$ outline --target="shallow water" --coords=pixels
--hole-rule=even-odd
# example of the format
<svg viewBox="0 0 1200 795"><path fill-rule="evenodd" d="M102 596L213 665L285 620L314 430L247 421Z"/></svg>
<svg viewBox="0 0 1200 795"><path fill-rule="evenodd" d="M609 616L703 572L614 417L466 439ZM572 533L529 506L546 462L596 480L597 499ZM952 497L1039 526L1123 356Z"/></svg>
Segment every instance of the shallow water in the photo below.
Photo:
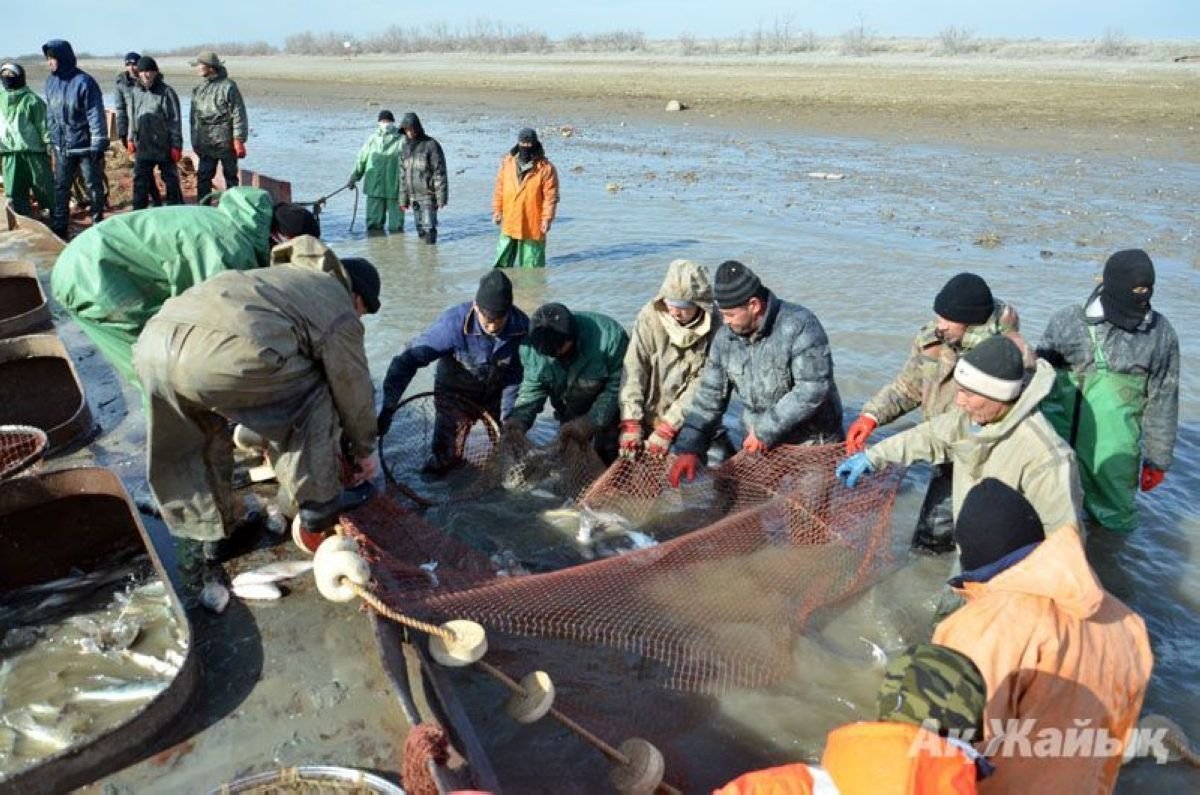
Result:
<svg viewBox="0 0 1200 795"><path fill-rule="evenodd" d="M814 137L777 131L708 127L704 118L680 114L660 122L599 112L587 117L520 117L485 103L465 110L432 101L417 106L425 126L444 146L450 170L450 204L441 214L440 245L427 248L414 235L363 237L364 201L359 205L355 234L348 233L352 201L346 192L333 200L323 218L325 236L342 255L367 255L382 268L384 312L367 320L369 353L376 378L382 378L390 356L449 304L469 300L493 253L496 232L490 221L490 194L496 166L519 126L537 125L562 181L562 204L548 244L549 268L513 274L518 302L528 312L547 299L610 314L627 325L655 291L670 259L687 256L711 268L729 257L749 263L776 292L817 312L831 338L847 418L901 367L914 330L930 317L932 297L948 277L963 269L983 274L997 296L1018 306L1027 338L1036 343L1052 310L1086 298L1107 254L1118 248L1144 246L1159 268L1154 305L1170 319L1181 336L1183 367L1179 437L1175 464L1162 488L1140 498L1143 526L1123 544L1093 544L1093 560L1107 586L1145 617L1157 661L1144 712L1166 714L1200 743L1200 552L1196 551L1200 521L1191 496L1200 488L1200 411L1195 334L1200 330L1200 282L1196 207L1200 206L1200 165L1143 158L1133 140L1124 156L985 150L887 140ZM923 490L923 472L912 472L893 521L900 570L796 643L796 678L779 692L734 694L721 700L714 724L730 745L769 758L814 758L829 728L871 714L879 672L871 644L890 652L927 635L934 597L949 564L907 557L905 550ZM253 100L249 167L291 180L297 200L313 199L342 185L379 109L320 87L309 102ZM549 756L582 763L557 734L536 743L506 722L480 717L491 748L519 781L530 781ZM1120 791L1200 790L1200 776L1183 767L1140 764L1125 769ZM711 778L738 773L734 759L709 758ZM842 181L810 180L811 171L845 173ZM514 527L518 517L497 511L494 526ZM411 386L410 393L429 385L432 367ZM406 109L395 96L379 99L398 113ZM568 123L577 129L568 139L555 132Z"/></svg>

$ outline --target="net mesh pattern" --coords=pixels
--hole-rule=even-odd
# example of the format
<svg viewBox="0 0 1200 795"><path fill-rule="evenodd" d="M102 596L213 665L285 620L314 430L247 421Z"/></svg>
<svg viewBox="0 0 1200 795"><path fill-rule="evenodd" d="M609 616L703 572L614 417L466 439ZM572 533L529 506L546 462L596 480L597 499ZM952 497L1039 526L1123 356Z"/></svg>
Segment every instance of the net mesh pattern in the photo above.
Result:
<svg viewBox="0 0 1200 795"><path fill-rule="evenodd" d="M42 430L31 426L7 425L0 427L0 479L11 477L36 461L43 455L48 443L48 437Z"/></svg>

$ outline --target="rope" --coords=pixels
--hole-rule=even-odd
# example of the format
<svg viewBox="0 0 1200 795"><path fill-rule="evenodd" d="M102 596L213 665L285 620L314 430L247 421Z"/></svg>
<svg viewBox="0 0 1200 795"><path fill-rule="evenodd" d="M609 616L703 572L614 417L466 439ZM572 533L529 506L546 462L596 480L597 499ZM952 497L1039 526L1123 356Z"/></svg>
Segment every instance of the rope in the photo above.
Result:
<svg viewBox="0 0 1200 795"><path fill-rule="evenodd" d="M453 632L442 627L415 619L400 613L392 609L378 598L374 593L364 587L343 578L343 582L348 585L359 597L378 613L399 624L440 638L449 643L454 641L456 637Z"/></svg>

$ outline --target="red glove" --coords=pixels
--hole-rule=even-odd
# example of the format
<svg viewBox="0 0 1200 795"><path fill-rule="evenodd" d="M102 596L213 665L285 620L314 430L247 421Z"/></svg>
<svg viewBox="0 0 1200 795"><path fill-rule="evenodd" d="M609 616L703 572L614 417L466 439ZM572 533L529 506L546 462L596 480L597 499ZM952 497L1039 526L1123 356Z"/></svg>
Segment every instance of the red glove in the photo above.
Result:
<svg viewBox="0 0 1200 795"><path fill-rule="evenodd" d="M642 443L642 433L640 420L623 420L620 424L620 432L618 440L619 455L623 458L633 458L641 451Z"/></svg>
<svg viewBox="0 0 1200 795"><path fill-rule="evenodd" d="M246 158L246 148L243 142L238 139L233 139L233 147L235 154L238 159Z"/></svg>
<svg viewBox="0 0 1200 795"><path fill-rule="evenodd" d="M1140 483L1140 487L1143 492L1147 492L1151 491L1162 483L1165 478L1165 471L1157 469L1149 465L1144 463L1141 470Z"/></svg>
<svg viewBox="0 0 1200 795"><path fill-rule="evenodd" d="M179 163L182 157L182 149L172 147L170 150L170 159L172 163Z"/></svg>
<svg viewBox="0 0 1200 795"><path fill-rule="evenodd" d="M768 446L763 442L757 438L752 428L749 433L745 438L742 447L743 451L753 454L764 454L768 452Z"/></svg>
<svg viewBox="0 0 1200 795"><path fill-rule="evenodd" d="M864 451L868 439L871 434L878 426L877 421L868 415L862 414L849 427L846 440L846 455L851 455Z"/></svg>
<svg viewBox="0 0 1200 795"><path fill-rule="evenodd" d="M655 457L662 457L668 454L671 443L677 435L677 431L668 423L664 422L660 422L646 442L645 449L648 454Z"/></svg>
<svg viewBox="0 0 1200 795"><path fill-rule="evenodd" d="M126 146L127 153L131 156L135 155L136 150L136 146L132 139L127 141Z"/></svg>
<svg viewBox="0 0 1200 795"><path fill-rule="evenodd" d="M677 456L668 473L668 482L674 488L678 488L681 482L689 482L693 481L700 466L700 460L698 455L691 453L682 453Z"/></svg>

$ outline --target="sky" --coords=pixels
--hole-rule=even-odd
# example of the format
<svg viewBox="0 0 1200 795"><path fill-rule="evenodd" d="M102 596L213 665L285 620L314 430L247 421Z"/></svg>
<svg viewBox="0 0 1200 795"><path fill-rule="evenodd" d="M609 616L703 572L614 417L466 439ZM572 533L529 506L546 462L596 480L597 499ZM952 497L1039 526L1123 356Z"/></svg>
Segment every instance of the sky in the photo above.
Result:
<svg viewBox="0 0 1200 795"><path fill-rule="evenodd" d="M280 46L287 35L307 30L365 35L396 25L406 27L445 23L453 28L468 26L479 20L500 21L511 27L525 26L558 38L577 32L594 33L612 30L638 30L653 39L674 39L684 32L699 37L731 36L789 19L793 30L810 29L822 36L836 36L862 22L874 36L932 36L953 24L980 37L1070 39L1095 39L1114 28L1135 39L1200 39L1200 0L909 0L851 0L837 4L822 0L595 0L572 3L529 2L500 5L482 0L445 0L435 3L406 0L205 0L182 2L175 0L46 0L6 5L0 30L0 56L37 52L48 38L67 38L78 50L104 54L134 49L151 52L205 42L264 40Z"/></svg>

